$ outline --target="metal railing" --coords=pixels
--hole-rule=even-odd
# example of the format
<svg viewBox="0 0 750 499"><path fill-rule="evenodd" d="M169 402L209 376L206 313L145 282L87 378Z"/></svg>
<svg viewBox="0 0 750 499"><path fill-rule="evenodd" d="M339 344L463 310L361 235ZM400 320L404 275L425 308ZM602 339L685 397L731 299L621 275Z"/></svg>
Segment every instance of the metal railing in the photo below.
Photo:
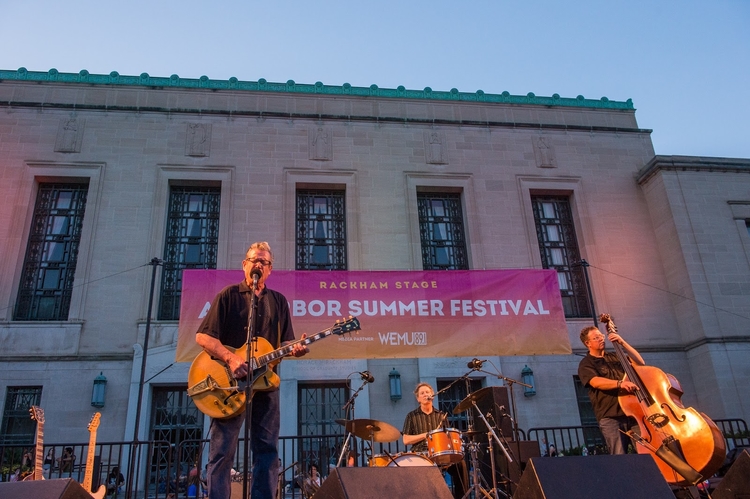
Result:
<svg viewBox="0 0 750 499"><path fill-rule="evenodd" d="M135 451L137 467L132 474L133 482L131 487L123 486L119 496L128 499L166 499L171 492L178 498L188 498L188 487L193 483L201 490L200 478L204 476L208 452L208 440L186 440L176 445L166 441L141 442L136 448L132 442L104 442L96 444L92 481L95 491L100 484L105 484L113 467L117 466L125 477L130 477L126 466L130 461L131 452ZM341 452L345 434L281 437L279 442L280 474L280 487L285 498L303 498L299 479L308 473L311 465L316 465L323 478L331 473L342 456ZM558 456L605 453L604 441L597 426L534 427L520 434L529 440L539 442L541 455L548 455L552 445ZM44 478L72 478L81 484L85 479L88 443L57 443L44 446ZM0 445L0 480L8 481L16 469L29 473L34 465L33 446ZM405 450L399 441L384 444L353 438L349 444L357 466L368 466L370 456L388 453L394 455ZM750 433L744 419L720 419L714 421L724 434L728 451L750 446ZM240 442L234 467L238 472L243 472L244 440ZM62 460L63 450L70 447L75 458L69 462Z"/></svg>

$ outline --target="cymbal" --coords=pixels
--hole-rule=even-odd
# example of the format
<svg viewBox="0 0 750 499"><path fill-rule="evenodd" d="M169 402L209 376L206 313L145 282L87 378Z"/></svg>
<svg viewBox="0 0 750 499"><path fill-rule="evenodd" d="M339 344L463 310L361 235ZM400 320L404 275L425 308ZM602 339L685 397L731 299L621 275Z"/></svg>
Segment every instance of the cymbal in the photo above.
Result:
<svg viewBox="0 0 750 499"><path fill-rule="evenodd" d="M382 443L396 441L401 435L400 431L393 426L385 422L371 419L356 419L352 420L338 419L335 422L345 427L346 431L360 438Z"/></svg>
<svg viewBox="0 0 750 499"><path fill-rule="evenodd" d="M482 398L486 395L491 392L493 387L484 387L470 394L459 403L453 410L453 414L458 414L472 407L474 401L476 401Z"/></svg>

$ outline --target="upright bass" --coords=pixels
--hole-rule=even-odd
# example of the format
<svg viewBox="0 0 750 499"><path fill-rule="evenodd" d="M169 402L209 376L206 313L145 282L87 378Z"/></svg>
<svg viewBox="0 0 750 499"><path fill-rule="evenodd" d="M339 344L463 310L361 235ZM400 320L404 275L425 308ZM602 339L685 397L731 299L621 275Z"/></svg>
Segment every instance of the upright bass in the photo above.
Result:
<svg viewBox="0 0 750 499"><path fill-rule="evenodd" d="M625 414L637 419L641 436L629 433L636 442L637 453L651 454L667 482L679 486L692 485L716 473L724 461L726 452L725 443L722 433L710 418L691 407L685 408L681 402L683 392L677 378L653 366L637 366L630 362L622 345L613 343L616 354L625 372L625 378L638 386L634 393L624 393L618 396L619 403ZM601 314L600 321L606 324L608 333L616 333L617 329L609 314Z"/></svg>

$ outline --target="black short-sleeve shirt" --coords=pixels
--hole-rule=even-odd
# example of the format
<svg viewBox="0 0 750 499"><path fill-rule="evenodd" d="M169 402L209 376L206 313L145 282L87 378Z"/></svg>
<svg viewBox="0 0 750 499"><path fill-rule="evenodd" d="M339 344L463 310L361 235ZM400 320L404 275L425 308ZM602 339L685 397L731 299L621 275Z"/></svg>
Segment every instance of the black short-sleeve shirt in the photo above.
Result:
<svg viewBox="0 0 750 499"><path fill-rule="evenodd" d="M218 339L222 344L229 347L238 348L245 344L247 338L248 314L252 296L252 289L244 282L228 286L221 290L214 299L208 312L198 329L197 333L203 333ZM284 295L267 287L261 292L258 302L258 311L256 316L255 331L257 336L265 338L275 350L282 342L293 341L295 337L288 302Z"/></svg>
<svg viewBox="0 0 750 499"><path fill-rule="evenodd" d="M605 390L600 390L592 387L590 384L591 379L595 377L601 377L614 380L618 380L622 379L624 375L624 371L617 357L614 353L606 352L603 358L594 357L589 353L579 362L578 375L582 383L588 390L588 394L593 406L597 420L607 417L625 416L619 404L617 389Z"/></svg>

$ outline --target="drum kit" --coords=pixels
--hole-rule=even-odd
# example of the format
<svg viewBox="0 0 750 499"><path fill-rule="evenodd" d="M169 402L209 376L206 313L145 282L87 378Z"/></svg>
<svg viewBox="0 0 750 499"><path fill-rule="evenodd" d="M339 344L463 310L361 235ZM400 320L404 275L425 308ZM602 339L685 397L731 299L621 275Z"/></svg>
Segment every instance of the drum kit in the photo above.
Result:
<svg viewBox="0 0 750 499"><path fill-rule="evenodd" d="M414 452L403 452L392 454L386 451L382 454L372 454L368 462L369 467L396 467L429 466L444 469L462 461L465 449L469 454L472 473L472 486L463 497L468 497L473 491L474 497L498 498L498 492L508 497L505 493L498 489L496 475L496 468L493 449L495 442L504 454L509 464L513 459L493 428L477 405L477 401L488 395L493 387L484 387L470 394L457 405L452 412L457 414L474 409L477 417L483 421L488 431L463 431L453 428L438 428L427 433L427 451L422 453ZM349 434L371 442L370 449L374 449L374 443L388 443L398 440L401 435L399 430L386 422L370 419L360 419L346 420L340 419L335 421L344 426ZM480 484L478 450L481 444L476 437L487 436L487 447L490 456L493 482L491 491L485 490Z"/></svg>

